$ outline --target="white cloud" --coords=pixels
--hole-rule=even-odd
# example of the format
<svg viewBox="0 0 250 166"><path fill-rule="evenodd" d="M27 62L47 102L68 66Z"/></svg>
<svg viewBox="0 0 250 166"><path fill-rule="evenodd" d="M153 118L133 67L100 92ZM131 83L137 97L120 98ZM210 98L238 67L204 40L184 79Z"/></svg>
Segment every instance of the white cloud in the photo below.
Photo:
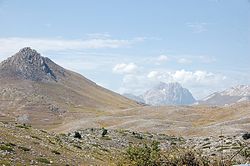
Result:
<svg viewBox="0 0 250 166"><path fill-rule="evenodd" d="M184 58L181 58L177 60L178 63L183 64L191 64L192 62L192 60Z"/></svg>
<svg viewBox="0 0 250 166"><path fill-rule="evenodd" d="M126 74L128 75L124 75L122 85L118 90L118 93L122 93L120 94L127 93L131 93L136 95L140 95L144 93L148 88L152 86L152 82L144 75L138 74Z"/></svg>
<svg viewBox="0 0 250 166"><path fill-rule="evenodd" d="M110 34L106 32L107 33L93 33L87 34L88 39L89 38L96 39L106 39L111 37L111 35Z"/></svg>
<svg viewBox="0 0 250 166"><path fill-rule="evenodd" d="M87 40L79 39L64 39L58 38L54 39L50 38L24 38L13 37L9 38L0 38L0 54L3 55L8 55L12 54L16 52L20 49L28 46L38 50L39 52L54 51L60 51L75 50L92 49L109 48L113 48L128 47L136 43L144 41L144 38L135 38L128 40L113 39L107 38L103 38L85 39Z"/></svg>
<svg viewBox="0 0 250 166"><path fill-rule="evenodd" d="M164 55L160 55L157 59L158 61L163 62L168 61L169 60L168 56Z"/></svg>
<svg viewBox="0 0 250 166"><path fill-rule="evenodd" d="M154 62L155 65L160 65L170 60L171 59L167 56L163 54L161 55L159 55L159 56L155 58L155 57L145 59L147 60L147 61L151 63Z"/></svg>
<svg viewBox="0 0 250 166"><path fill-rule="evenodd" d="M133 63L127 63L129 64L123 63L119 63L121 64L117 64L113 67L113 71L114 73L123 74L134 73L138 70L138 66Z"/></svg>
<svg viewBox="0 0 250 166"><path fill-rule="evenodd" d="M177 82L188 85L189 86L204 86L218 83L226 79L226 77L221 75L215 74L211 72L203 71L200 70L194 71L178 70L173 72L163 71L151 71L147 76L149 79L154 80L162 81L167 82Z"/></svg>
<svg viewBox="0 0 250 166"><path fill-rule="evenodd" d="M139 74L141 73L125 75L123 79L122 91L137 94L141 94L156 84L160 82L178 82L182 84L182 85L190 90L191 90L196 98L201 98L216 90L221 90L220 84L222 86L224 85L220 83L227 81L226 80L226 77L222 75L200 70L192 71L181 70L171 71L160 71L154 70L156 71L151 71L146 74Z"/></svg>
<svg viewBox="0 0 250 166"><path fill-rule="evenodd" d="M202 22L195 22L193 23L187 23L187 26L192 29L193 33L200 33L204 32L208 30L207 27L208 23Z"/></svg>

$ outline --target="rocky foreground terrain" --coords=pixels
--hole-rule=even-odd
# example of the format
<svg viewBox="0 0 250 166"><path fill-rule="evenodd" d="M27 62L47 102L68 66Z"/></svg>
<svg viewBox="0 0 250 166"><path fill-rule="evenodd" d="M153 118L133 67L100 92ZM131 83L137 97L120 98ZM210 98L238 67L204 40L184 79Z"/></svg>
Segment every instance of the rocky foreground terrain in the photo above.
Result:
<svg viewBox="0 0 250 166"><path fill-rule="evenodd" d="M0 165L87 165L136 165L137 161L130 158L132 155L136 156L138 152L142 151L144 155L143 149L136 149L146 143L149 147L143 147L149 150L153 155L154 149L149 149L151 143L158 142L156 147L159 147L159 158L158 165L174 165L174 162L180 162L203 161L198 165L211 165L223 163L247 163L250 159L250 154L249 141L243 139L241 135L230 136L222 135L215 137L195 137L191 138L185 137L178 137L161 134L147 133L124 130L116 130L100 128L92 128L79 130L64 134L57 134L42 130L35 129L30 126L12 123L0 123Z"/></svg>

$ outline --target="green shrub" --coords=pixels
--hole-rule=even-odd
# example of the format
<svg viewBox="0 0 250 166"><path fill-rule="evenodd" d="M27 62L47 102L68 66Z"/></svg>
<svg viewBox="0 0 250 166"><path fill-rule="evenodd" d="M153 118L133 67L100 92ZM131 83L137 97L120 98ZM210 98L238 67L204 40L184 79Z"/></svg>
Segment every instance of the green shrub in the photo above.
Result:
<svg viewBox="0 0 250 166"><path fill-rule="evenodd" d="M240 153L240 155L247 159L249 159L250 157L250 148L248 147L244 148Z"/></svg>
<svg viewBox="0 0 250 166"><path fill-rule="evenodd" d="M145 145L132 146L128 146L130 147L126 150L125 157L129 163L129 165L142 166L154 166L159 165L160 153L159 142L153 141L151 145L143 144Z"/></svg>
<svg viewBox="0 0 250 166"><path fill-rule="evenodd" d="M37 158L37 161L42 163L49 164L50 164L50 161L48 159L44 158Z"/></svg>
<svg viewBox="0 0 250 166"><path fill-rule="evenodd" d="M13 143L7 143L4 145L12 147L17 146Z"/></svg>
<svg viewBox="0 0 250 166"><path fill-rule="evenodd" d="M192 150L193 149L174 146L173 146L169 149L165 151L161 151L159 147L159 143L157 142L153 142L152 144L148 145L147 144L134 146L129 146L119 164L118 165L140 166L180 166L223 166L229 166L233 165L233 161L229 159L224 158L223 162L218 158L211 158L203 156L201 152Z"/></svg>
<svg viewBox="0 0 250 166"><path fill-rule="evenodd" d="M0 150L1 150L9 152L13 152L14 151L12 147L4 145L0 145Z"/></svg>

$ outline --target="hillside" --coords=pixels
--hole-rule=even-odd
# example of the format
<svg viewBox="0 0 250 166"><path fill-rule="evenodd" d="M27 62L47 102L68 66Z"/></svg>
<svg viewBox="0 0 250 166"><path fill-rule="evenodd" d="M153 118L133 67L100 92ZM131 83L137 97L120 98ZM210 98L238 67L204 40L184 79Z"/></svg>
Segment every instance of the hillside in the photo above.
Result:
<svg viewBox="0 0 250 166"><path fill-rule="evenodd" d="M11 121L16 121L24 123L30 123L37 126L49 127L54 125L61 124L67 117L67 120L74 119L74 113L81 112L87 114L91 113L101 114L110 109L123 109L138 106L138 104L120 95L99 86L81 75L63 68L52 61L48 58L43 57L36 51L28 47L22 49L16 54L4 61L0 63L0 120Z"/></svg>
<svg viewBox="0 0 250 166"><path fill-rule="evenodd" d="M247 162L249 158L245 155L249 153L249 148L245 145L249 142L243 139L241 135L227 136L221 135L214 137L197 137L190 139L162 134L148 133L138 132L126 130L114 130L108 129L104 136L103 133L105 129L95 128L83 129L64 134L59 134L51 133L45 130L38 130L30 126L18 124L0 122L0 165L10 166L13 165L110 165L137 165L142 162L153 162L157 165L167 165L171 166L180 165L198 165L203 165L202 163L213 166L218 165L222 159L221 154L223 150L223 159L224 165L228 165ZM241 149L242 153L235 155Z"/></svg>

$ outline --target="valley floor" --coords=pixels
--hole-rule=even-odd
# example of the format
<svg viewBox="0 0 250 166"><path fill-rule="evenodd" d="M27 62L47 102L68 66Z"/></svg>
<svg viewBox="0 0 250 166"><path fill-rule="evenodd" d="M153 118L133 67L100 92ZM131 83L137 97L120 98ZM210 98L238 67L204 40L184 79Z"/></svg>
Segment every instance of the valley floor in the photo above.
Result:
<svg viewBox="0 0 250 166"><path fill-rule="evenodd" d="M250 111L249 113L250 105L248 104L244 104L240 105L227 107L192 106L182 106L177 107L173 106L157 107L152 107L148 106L144 107L139 107L121 110L89 111L79 109L76 111L69 112L67 116L68 118L60 125L50 129L52 131L59 132L68 132L80 128L105 127L111 129L127 129L137 131L159 133L178 136L192 137L197 136L218 136L222 134L225 135L233 135L242 134L250 131Z"/></svg>

